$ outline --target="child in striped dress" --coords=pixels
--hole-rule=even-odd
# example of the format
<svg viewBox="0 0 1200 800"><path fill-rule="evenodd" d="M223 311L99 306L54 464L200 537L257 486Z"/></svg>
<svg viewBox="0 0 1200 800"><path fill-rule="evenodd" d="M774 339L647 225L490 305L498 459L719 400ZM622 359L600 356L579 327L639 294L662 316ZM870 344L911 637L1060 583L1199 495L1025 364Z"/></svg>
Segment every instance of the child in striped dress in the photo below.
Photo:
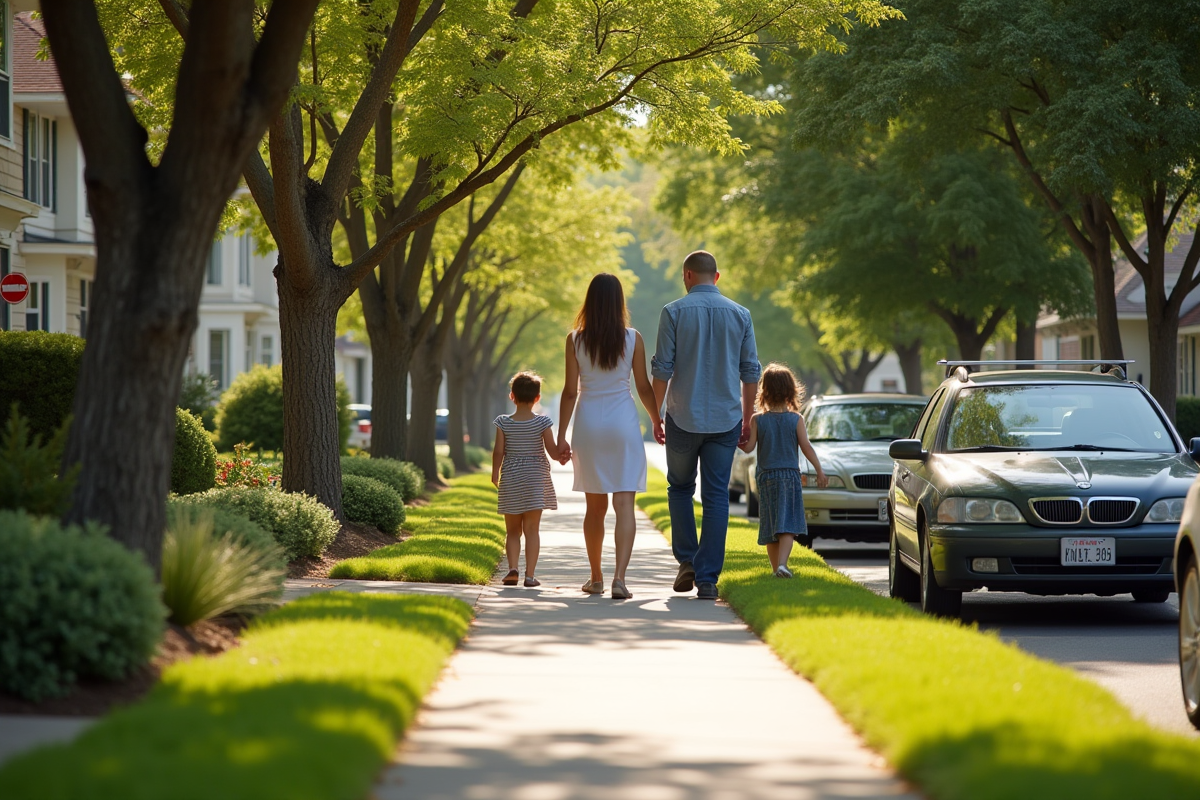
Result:
<svg viewBox="0 0 1200 800"><path fill-rule="evenodd" d="M506 554L509 571L501 583L515 586L519 578L518 568L522 534L525 538L526 564L524 583L527 588L539 586L535 571L540 548L539 526L543 509L557 509L556 495L552 483L547 453L559 459L559 452L552 430L553 421L548 416L534 414L532 409L540 399L541 377L532 372L520 372L510 380L510 398L516 406L514 414L497 416L494 423L498 429L493 454L492 483L498 487L498 511L504 515L506 527Z"/></svg>

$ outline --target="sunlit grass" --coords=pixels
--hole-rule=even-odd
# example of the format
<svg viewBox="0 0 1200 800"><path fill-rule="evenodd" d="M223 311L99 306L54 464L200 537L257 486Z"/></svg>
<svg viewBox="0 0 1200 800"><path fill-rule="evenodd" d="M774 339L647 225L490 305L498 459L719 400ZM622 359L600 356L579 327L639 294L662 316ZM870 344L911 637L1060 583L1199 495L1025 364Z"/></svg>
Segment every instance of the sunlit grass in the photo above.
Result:
<svg viewBox="0 0 1200 800"><path fill-rule="evenodd" d="M213 659L198 658L167 669L159 686L142 702L107 717L71 744L48 747L12 761L0 771L0 796L10 800L82 800L86 798L146 799L353 800L364 797L471 619L471 607L453 598L329 593L304 598L260 618L246 633L243 646Z"/></svg>
<svg viewBox="0 0 1200 800"><path fill-rule="evenodd" d="M496 511L496 492L487 474L479 473L452 479L450 488L435 494L429 505L409 508L405 528L412 536L399 544L389 545L363 556L342 561L331 570L330 577L373 580L392 580L468 584L487 584L503 552L505 536L504 520Z"/></svg>
<svg viewBox="0 0 1200 800"><path fill-rule="evenodd" d="M834 570L808 548L796 548L790 563L797 577L784 581L771 576L764 548L756 545L756 525L731 517L725 567L719 583L720 594L792 669L809 678L873 747L932 798L951 800L1109 798L1113 800L1200 797L1200 742L1160 731L1138 720L1108 692L1070 670L1036 658L974 627L930 618L900 602L879 596ZM663 476L652 472L648 491L637 502L669 536L670 522Z"/></svg>

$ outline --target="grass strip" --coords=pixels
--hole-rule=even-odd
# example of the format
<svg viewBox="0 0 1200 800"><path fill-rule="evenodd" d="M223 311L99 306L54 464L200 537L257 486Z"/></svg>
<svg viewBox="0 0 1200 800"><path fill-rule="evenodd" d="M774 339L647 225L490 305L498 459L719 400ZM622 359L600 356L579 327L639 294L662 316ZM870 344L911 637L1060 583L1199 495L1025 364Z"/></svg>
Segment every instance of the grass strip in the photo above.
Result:
<svg viewBox="0 0 1200 800"><path fill-rule="evenodd" d="M146 700L108 716L70 744L47 747L15 759L0 770L0 796L7 800L172 799L272 800L357 800L364 797L470 622L472 611L466 603L446 597L365 595L334 592L306 597L260 618L247 630L241 647L217 657L195 659L170 667Z"/></svg>
<svg viewBox="0 0 1200 800"><path fill-rule="evenodd" d="M1200 797L1200 741L1160 731L1137 719L1107 691L1067 669L1037 658L973 626L933 619L899 601L881 597L834 570L809 548L796 547L790 562L796 577L785 581L771 576L765 549L756 544L757 525L731 517L725 565L719 584L720 594L788 665L811 680L860 734L904 776L937 800L1036 800ZM636 502L669 538L670 527L665 478L652 470L648 490Z"/></svg>
<svg viewBox="0 0 1200 800"><path fill-rule="evenodd" d="M412 533L406 540L339 563L331 571L330 578L409 581L461 584L487 584L504 551L505 531L503 519L496 511L496 491L485 472L452 479L449 488L434 495L429 505L409 508L404 530Z"/></svg>

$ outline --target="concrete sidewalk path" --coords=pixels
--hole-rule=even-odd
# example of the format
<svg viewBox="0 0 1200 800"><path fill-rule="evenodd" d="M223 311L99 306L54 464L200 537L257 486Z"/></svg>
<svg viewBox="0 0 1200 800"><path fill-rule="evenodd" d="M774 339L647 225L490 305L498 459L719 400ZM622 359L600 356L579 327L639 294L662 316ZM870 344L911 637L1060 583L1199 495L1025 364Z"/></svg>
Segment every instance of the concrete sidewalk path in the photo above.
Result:
<svg viewBox="0 0 1200 800"><path fill-rule="evenodd" d="M912 797L879 756L867 749L811 684L794 674L723 604L671 592L676 566L666 541L640 513L639 532L627 583L635 597L627 602L584 595L579 588L589 573L582 538L583 496L570 491L570 470L554 469L560 510L544 515L538 589L499 587L500 568L491 591L477 596L478 618L374 792L374 798L496 800L717 800ZM605 565L607 589L612 563L610 511Z"/></svg>

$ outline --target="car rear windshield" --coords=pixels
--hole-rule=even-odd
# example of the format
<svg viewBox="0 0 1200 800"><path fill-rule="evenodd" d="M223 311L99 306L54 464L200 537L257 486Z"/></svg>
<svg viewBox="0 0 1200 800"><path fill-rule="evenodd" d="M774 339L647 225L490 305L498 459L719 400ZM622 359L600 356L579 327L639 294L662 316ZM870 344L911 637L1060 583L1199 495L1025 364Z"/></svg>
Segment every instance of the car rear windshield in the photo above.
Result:
<svg viewBox="0 0 1200 800"><path fill-rule="evenodd" d="M1094 385L1043 385L968 387L959 392L949 419L946 446L949 451L990 450L1122 450L1156 452L1176 452L1175 443L1159 414L1137 387Z"/></svg>
<svg viewBox="0 0 1200 800"><path fill-rule="evenodd" d="M805 419L810 439L814 441L864 441L875 440L888 441L906 437L911 434L923 410L923 406L911 403L896 403L877 402L873 403L835 403L816 406Z"/></svg>

